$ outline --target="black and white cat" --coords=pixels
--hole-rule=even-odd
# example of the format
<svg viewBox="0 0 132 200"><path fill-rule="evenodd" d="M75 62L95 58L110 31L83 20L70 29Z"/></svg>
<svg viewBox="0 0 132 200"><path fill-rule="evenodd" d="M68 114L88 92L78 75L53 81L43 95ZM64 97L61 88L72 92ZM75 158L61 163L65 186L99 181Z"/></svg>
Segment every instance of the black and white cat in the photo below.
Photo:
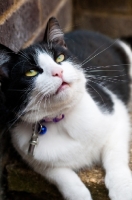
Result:
<svg viewBox="0 0 132 200"><path fill-rule="evenodd" d="M124 43L120 41L114 41L100 34L86 31L77 31L69 33L64 36L55 18L50 18L48 23L43 41L19 52L15 53L0 44L0 66L1 88L4 98L1 102L1 124L6 124L10 130L13 145L27 163L37 172L56 185L65 199L72 200L92 200L91 194L77 175L76 171L82 168L90 167L94 164L102 164L106 172L105 183L109 191L110 200L132 200L132 176L128 165L129 159L130 123L128 112L128 105L130 97L130 77L132 61L132 54L130 48Z"/></svg>

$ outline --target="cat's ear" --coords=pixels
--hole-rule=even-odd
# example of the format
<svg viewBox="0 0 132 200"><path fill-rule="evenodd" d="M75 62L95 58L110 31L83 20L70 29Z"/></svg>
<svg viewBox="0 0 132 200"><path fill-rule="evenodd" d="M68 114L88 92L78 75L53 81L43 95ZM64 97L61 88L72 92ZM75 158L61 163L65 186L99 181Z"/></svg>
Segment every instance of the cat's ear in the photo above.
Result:
<svg viewBox="0 0 132 200"><path fill-rule="evenodd" d="M0 81L4 78L8 78L9 70L9 64L12 58L13 54L15 54L13 51L1 44L0 45Z"/></svg>
<svg viewBox="0 0 132 200"><path fill-rule="evenodd" d="M66 45L64 39L64 34L61 29L59 24L56 18L52 17L51 17L48 22L47 25L45 32L44 38L44 42L49 43L47 44L54 43L58 44L64 47L66 47Z"/></svg>

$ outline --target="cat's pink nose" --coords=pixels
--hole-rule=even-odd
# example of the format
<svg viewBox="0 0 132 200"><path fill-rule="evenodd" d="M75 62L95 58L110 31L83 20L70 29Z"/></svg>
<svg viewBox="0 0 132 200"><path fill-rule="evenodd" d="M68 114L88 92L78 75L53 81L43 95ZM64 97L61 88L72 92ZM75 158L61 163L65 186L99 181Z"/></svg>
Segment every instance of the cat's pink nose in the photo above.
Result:
<svg viewBox="0 0 132 200"><path fill-rule="evenodd" d="M56 67L52 69L52 76L56 76L57 77L62 78L63 72L63 71L60 67Z"/></svg>

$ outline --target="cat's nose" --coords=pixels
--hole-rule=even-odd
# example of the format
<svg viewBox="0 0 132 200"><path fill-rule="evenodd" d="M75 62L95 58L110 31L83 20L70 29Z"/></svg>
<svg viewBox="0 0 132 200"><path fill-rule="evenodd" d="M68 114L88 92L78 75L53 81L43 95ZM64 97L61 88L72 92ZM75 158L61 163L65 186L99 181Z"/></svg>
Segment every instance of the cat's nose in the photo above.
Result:
<svg viewBox="0 0 132 200"><path fill-rule="evenodd" d="M63 72L62 68L58 67L54 67L52 70L52 76L56 76L57 77L62 78L63 74Z"/></svg>

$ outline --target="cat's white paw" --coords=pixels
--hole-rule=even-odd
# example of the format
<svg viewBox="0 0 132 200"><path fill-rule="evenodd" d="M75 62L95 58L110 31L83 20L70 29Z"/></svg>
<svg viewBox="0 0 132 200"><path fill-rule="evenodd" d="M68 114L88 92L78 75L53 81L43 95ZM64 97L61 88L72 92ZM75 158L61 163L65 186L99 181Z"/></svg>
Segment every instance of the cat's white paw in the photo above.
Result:
<svg viewBox="0 0 132 200"><path fill-rule="evenodd" d="M68 200L92 200L92 198L89 191L85 189L85 192L84 189L80 188L81 189L75 192L77 193L72 194L74 193L71 194L69 198L65 198Z"/></svg>
<svg viewBox="0 0 132 200"><path fill-rule="evenodd" d="M92 200L92 198L89 190L88 189L80 179L76 173L72 170L68 168L47 168L49 169L45 170L45 177L50 180L50 181L56 185L64 198L64 199L69 200ZM61 178L62 177L64 178Z"/></svg>
<svg viewBox="0 0 132 200"><path fill-rule="evenodd" d="M122 177L118 179L112 181L110 178L106 177L106 184L109 189L109 196L111 200L132 200L132 181L131 177L125 178L127 177L122 178Z"/></svg>
<svg viewBox="0 0 132 200"><path fill-rule="evenodd" d="M92 198L90 192L85 186L85 185L82 184L84 183L79 183L77 184L70 187L70 189L67 185L67 189L66 187L64 191L63 189L63 194L65 198L65 199L70 200L92 200Z"/></svg>
<svg viewBox="0 0 132 200"><path fill-rule="evenodd" d="M131 189L128 185L128 187L124 187L123 189L117 189L117 191L115 190L111 190L109 194L109 196L111 200L132 200L132 186Z"/></svg>

